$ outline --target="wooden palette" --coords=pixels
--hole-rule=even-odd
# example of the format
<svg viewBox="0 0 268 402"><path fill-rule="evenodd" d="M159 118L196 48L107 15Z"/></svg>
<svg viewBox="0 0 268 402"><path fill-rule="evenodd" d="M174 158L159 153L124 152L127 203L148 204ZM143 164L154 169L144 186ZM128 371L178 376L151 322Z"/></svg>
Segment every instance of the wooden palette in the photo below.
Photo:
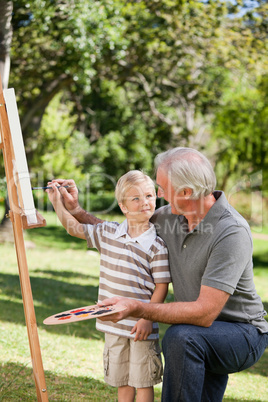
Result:
<svg viewBox="0 0 268 402"><path fill-rule="evenodd" d="M91 306L82 307L65 311L60 313L58 313L46 318L43 322L46 325L54 325L70 323L76 322L89 319L98 318L125 310L127 307L117 307L112 305L108 306L91 305Z"/></svg>

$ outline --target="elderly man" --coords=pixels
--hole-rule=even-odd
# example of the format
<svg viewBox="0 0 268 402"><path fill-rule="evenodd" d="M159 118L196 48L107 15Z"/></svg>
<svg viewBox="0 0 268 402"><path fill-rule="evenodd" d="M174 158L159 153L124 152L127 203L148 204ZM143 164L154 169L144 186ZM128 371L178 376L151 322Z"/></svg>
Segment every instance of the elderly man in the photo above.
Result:
<svg viewBox="0 0 268 402"><path fill-rule="evenodd" d="M139 317L172 325L167 330L163 340L163 351L165 359L165 365L162 396L164 402L182 401L186 402L211 401L218 402L222 400L227 384L229 373L240 371L253 365L260 358L268 344L268 324L263 317L266 315L260 298L256 292L253 280L252 251L252 240L249 226L242 216L230 206L223 192L214 191L216 183L215 174L207 158L199 152L190 148L176 148L160 154L156 157L158 194L170 204L157 210L153 218L158 235L164 239L169 251L170 267L175 299L174 303L160 304L149 304L122 298L107 299L106 304L112 303L125 306L126 310L111 316L114 322L129 316ZM62 187L61 192L66 206L81 223L98 223L99 220L80 208L77 199L77 192L75 188L66 189ZM73 184L72 180L57 182L64 185ZM102 319L112 320L110 316Z"/></svg>

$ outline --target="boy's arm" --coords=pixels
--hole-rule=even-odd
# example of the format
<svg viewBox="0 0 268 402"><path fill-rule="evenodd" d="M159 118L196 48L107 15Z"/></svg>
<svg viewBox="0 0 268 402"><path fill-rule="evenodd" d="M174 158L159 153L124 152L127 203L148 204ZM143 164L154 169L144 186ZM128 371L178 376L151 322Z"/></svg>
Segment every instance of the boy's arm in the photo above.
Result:
<svg viewBox="0 0 268 402"><path fill-rule="evenodd" d="M134 340L134 342L140 340L146 340L148 336L152 333L153 325L152 321L143 319L140 319L135 325L132 329L131 334L136 333ZM150 303L163 303L166 297L168 290L168 283L157 283L154 290Z"/></svg>
<svg viewBox="0 0 268 402"><path fill-rule="evenodd" d="M74 180L55 179L47 184L50 186L53 184L60 185L59 191L60 191L62 197L62 201L66 209L78 222L86 224L98 224L104 221L89 213L82 208L79 204L78 199L78 190ZM63 186L69 186L66 188Z"/></svg>
<svg viewBox="0 0 268 402"><path fill-rule="evenodd" d="M163 303L166 297L168 292L168 288L169 284L167 283L157 283L156 282L155 287L150 303Z"/></svg>
<svg viewBox="0 0 268 402"><path fill-rule="evenodd" d="M69 212L65 207L62 200L60 192L55 183L50 183L51 189L47 190L46 191L50 200L59 219L62 224L70 235L83 239L86 239L83 228L83 224L82 224L73 216Z"/></svg>

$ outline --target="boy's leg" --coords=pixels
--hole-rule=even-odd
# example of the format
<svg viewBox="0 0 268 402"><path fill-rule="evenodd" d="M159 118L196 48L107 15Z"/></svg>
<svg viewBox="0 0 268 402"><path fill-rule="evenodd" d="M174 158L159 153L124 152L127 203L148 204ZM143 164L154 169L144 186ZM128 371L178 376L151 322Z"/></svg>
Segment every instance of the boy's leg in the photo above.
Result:
<svg viewBox="0 0 268 402"><path fill-rule="evenodd" d="M118 402L134 402L135 398L136 389L133 387L127 386L123 386L125 387L119 387L118 390ZM154 402L154 391L153 387L148 387L146 388L138 388L137 391L136 402Z"/></svg>
<svg viewBox="0 0 268 402"><path fill-rule="evenodd" d="M121 387L128 386L129 374L129 338L120 337L105 333L105 345L103 355L104 375L104 379L106 383L116 388Z"/></svg>
<svg viewBox="0 0 268 402"><path fill-rule="evenodd" d="M126 386L121 386L123 387L118 387L118 402L134 402L135 398L135 389L134 387Z"/></svg>
<svg viewBox="0 0 268 402"><path fill-rule="evenodd" d="M149 387L145 388L141 388L137 389L137 393L136 402L154 402L154 391L153 387Z"/></svg>
<svg viewBox="0 0 268 402"><path fill-rule="evenodd" d="M216 320L211 327L207 328L190 325L174 325L169 328L166 333L163 340L163 350L165 358L165 365L162 396L162 402L169 402L181 401L188 402L218 402L222 400L228 380L228 373L236 372L249 367L253 364L260 358L264 351L268 341L268 334L260 334L256 328L250 324L221 322Z"/></svg>
<svg viewBox="0 0 268 402"><path fill-rule="evenodd" d="M152 392L150 391L140 391L140 389L145 389L150 388L162 381L162 371L161 350L158 341L139 341L135 342L131 338L130 343L129 370L129 380L128 385L135 387L139 392Z"/></svg>

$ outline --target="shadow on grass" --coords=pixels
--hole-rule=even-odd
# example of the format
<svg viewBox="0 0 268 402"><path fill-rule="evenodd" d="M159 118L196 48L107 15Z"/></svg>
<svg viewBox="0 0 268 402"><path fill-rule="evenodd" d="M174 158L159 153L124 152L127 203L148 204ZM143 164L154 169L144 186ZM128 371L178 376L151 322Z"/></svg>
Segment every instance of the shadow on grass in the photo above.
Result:
<svg viewBox="0 0 268 402"><path fill-rule="evenodd" d="M110 402L117 401L117 389L109 386L103 382L86 376L82 377L66 376L56 375L53 372L45 371L45 376L48 398L52 401L84 401L99 402L108 401ZM33 376L32 368L24 365L12 363L6 363L1 365L0 386L0 401L20 401L35 402L37 398L35 384ZM161 401L161 390L156 388L155 391L155 402Z"/></svg>
<svg viewBox="0 0 268 402"><path fill-rule="evenodd" d="M237 401L242 402L264 402L264 400L262 399L256 399L252 400L252 398L248 399L242 399L238 398L240 399L234 398L223 398L223 402L232 402L236 401L237 402Z"/></svg>
<svg viewBox="0 0 268 402"><path fill-rule="evenodd" d="M244 370L245 373L249 373L253 375L259 375L267 378L268 374L268 350L267 347L264 353L257 363L255 364L251 367L246 370Z"/></svg>
<svg viewBox="0 0 268 402"><path fill-rule="evenodd" d="M98 380L86 376L82 377L65 376L57 375L52 372L45 372L45 376L48 396L49 400L58 401L117 401L117 390ZM37 398L35 384L33 376L32 368L24 365L12 363L7 363L1 365L0 386L0 401L22 401L35 402Z"/></svg>
<svg viewBox="0 0 268 402"><path fill-rule="evenodd" d="M35 304L35 309L36 319L38 327L57 334L74 334L79 337L86 338L94 337L94 339L103 339L103 333L96 330L95 325L96 321L93 319L70 324L47 326L42 323L44 319L54 314L79 307L95 304L98 293L98 286L90 286L67 283L58 279L31 277L31 283L33 298ZM21 292L18 275L13 275L0 273L0 285L1 293L5 296L5 300L0 300L0 320L25 325ZM81 276L81 274L76 274L73 272L61 272L48 270L47 273L56 276L69 277ZM162 339L166 330L169 325L160 324L160 338ZM40 272L45 273L46 271L40 269Z"/></svg>
<svg viewBox="0 0 268 402"><path fill-rule="evenodd" d="M72 376L55 375L55 373L49 371L45 371L45 375L48 397L50 401L77 401L100 402L107 401L112 402L117 400L117 392L116 388L111 387L101 381L85 376L76 377ZM7 362L1 365L0 384L0 401L21 401L36 402L36 390L33 375L32 368L25 365ZM155 402L160 402L161 398L161 390L155 387ZM237 398L224 398L223 402L230 402L237 401ZM252 399L239 399L239 402L252 402ZM254 402L260 402L264 400L254 399Z"/></svg>
<svg viewBox="0 0 268 402"><path fill-rule="evenodd" d="M38 327L44 328L49 332L53 332L59 334L72 334L84 338L88 338L92 336L99 339L103 338L103 334L95 329L95 320L87 320L72 324L68 324L48 326L43 324L43 320L49 316L64 311L75 308L94 304L97 299L98 287L66 283L66 282L54 279L41 278L31 277L31 284L34 303L38 304L35 308L36 319ZM1 294L5 296L5 300L0 300L0 320L25 325L25 320L23 312L23 307L18 275L0 274L0 284ZM13 301L17 299L20 301Z"/></svg>
<svg viewBox="0 0 268 402"><path fill-rule="evenodd" d="M264 253L259 255L254 255L253 258L253 264L254 268L268 269L268 253Z"/></svg>

